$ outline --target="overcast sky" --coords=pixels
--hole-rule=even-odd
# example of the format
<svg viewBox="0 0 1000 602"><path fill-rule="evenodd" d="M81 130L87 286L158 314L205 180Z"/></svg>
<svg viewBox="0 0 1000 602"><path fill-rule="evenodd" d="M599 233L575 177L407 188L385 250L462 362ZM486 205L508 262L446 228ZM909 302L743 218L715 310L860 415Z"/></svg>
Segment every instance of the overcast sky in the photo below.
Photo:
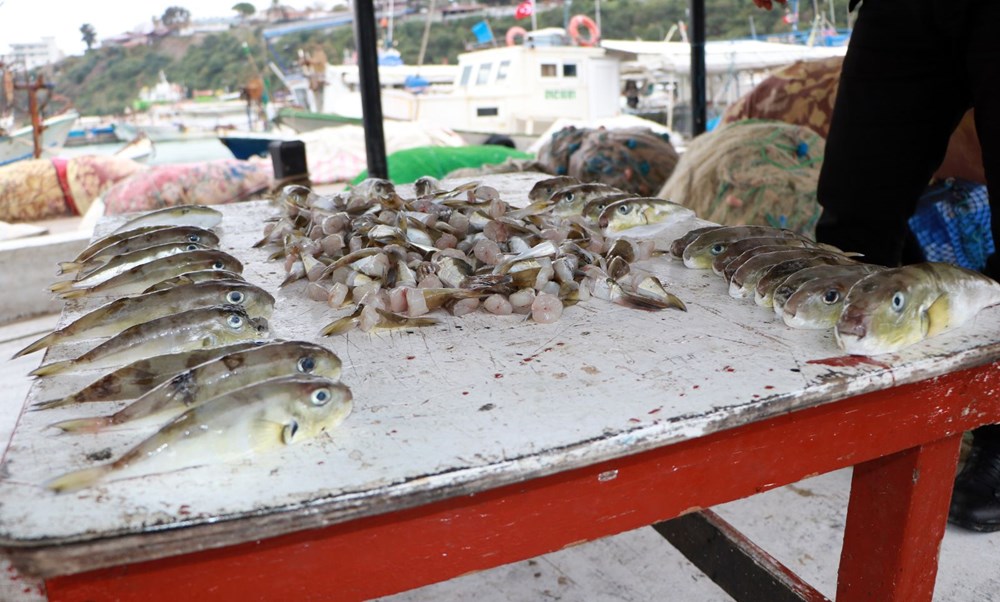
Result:
<svg viewBox="0 0 1000 602"><path fill-rule="evenodd" d="M0 54L9 53L9 43L40 42L43 36L54 36L59 49L68 54L82 54L86 47L79 29L86 22L94 26L99 40L142 27L149 28L153 16L160 17L169 6L180 6L190 10L194 19L222 16L227 17L237 15L231 8L242 0L102 0L98 2L89 2L81 0L0 0ZM270 0L248 0L260 11L271 5Z"/></svg>

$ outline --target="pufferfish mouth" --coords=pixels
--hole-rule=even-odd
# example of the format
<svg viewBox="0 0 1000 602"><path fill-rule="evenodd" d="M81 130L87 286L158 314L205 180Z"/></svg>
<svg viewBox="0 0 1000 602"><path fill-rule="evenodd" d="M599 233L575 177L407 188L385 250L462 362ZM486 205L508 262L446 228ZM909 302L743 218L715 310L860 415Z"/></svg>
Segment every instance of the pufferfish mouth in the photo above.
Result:
<svg viewBox="0 0 1000 602"><path fill-rule="evenodd" d="M854 311L848 309L842 314L837 323L837 330L839 334L859 338L865 337L867 333L867 327L865 323L865 317L863 313Z"/></svg>

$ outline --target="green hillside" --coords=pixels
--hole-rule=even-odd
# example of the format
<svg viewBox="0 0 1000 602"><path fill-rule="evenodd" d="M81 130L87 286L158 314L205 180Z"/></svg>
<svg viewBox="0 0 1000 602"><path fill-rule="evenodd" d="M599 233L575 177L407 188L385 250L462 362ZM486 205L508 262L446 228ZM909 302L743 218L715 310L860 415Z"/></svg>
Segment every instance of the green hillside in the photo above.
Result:
<svg viewBox="0 0 1000 602"><path fill-rule="evenodd" d="M50 77L58 93L72 100L82 114L119 114L132 104L142 87L155 85L161 69L172 83L180 84L190 90L237 90L255 73L242 45L247 44L253 61L262 69L273 59L284 65L294 65L298 50L317 44L323 47L331 63L341 62L345 50L354 49L353 27L286 35L272 42L273 54L266 49L259 28L244 26L223 33L184 37L165 37L147 46L129 48L96 48L81 56L70 57L56 65ZM678 20L687 20L689 0L605 0L600 4L603 38L660 40ZM787 31L789 26L781 22L782 10L764 11L756 8L750 0L707 0L707 30L709 39L726 39L749 36L751 16L758 34ZM430 63L454 62L474 37L470 29L481 17L433 23L424 61ZM397 20L394 29L394 44L407 62L417 62L425 18L419 14L410 18ZM538 27L563 26L565 13L594 15L593 0L576 0L567 12L561 7L538 13ZM511 18L490 19L492 30L501 41L507 29L515 25L528 26L528 20L518 22ZM846 14L846 0L837 1L840 19ZM802 22L807 24L813 17L803 5Z"/></svg>

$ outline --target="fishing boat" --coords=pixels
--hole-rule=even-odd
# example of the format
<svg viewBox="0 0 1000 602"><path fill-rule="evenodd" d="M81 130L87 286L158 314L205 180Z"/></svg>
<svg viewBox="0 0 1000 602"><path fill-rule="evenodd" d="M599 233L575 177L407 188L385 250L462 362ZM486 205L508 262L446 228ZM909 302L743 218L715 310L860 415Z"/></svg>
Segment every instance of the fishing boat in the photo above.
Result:
<svg viewBox="0 0 1000 602"><path fill-rule="evenodd" d="M475 50L458 55L458 64L444 72L437 66L379 66L382 110L384 119L431 123L454 130L470 143L477 144L496 134L508 135L522 149L558 119L569 115L586 120L615 116L620 113L618 82L621 60L632 55L594 45L579 44L564 28L547 28L508 37L509 44ZM306 130L333 119L360 118L362 114L359 77L356 67L327 65L320 105L309 105L309 111L282 122L294 128ZM298 97L313 98L308 89L295 91Z"/></svg>
<svg viewBox="0 0 1000 602"><path fill-rule="evenodd" d="M117 132L114 124L90 123L85 122L89 118L81 117L78 123L78 127L73 128L69 133L64 145L65 147L86 146L84 145L117 143L122 141Z"/></svg>
<svg viewBox="0 0 1000 602"><path fill-rule="evenodd" d="M218 135L220 142L228 148L235 158L245 160L255 156L264 156L268 154L271 142L289 139L286 134L274 132L261 132L235 131Z"/></svg>
<svg viewBox="0 0 1000 602"><path fill-rule="evenodd" d="M7 134L0 135L0 166L5 165L34 157L33 127L29 125L14 130ZM71 111L42 120L41 147L43 152L58 149L63 147L74 124L80 116L76 111Z"/></svg>

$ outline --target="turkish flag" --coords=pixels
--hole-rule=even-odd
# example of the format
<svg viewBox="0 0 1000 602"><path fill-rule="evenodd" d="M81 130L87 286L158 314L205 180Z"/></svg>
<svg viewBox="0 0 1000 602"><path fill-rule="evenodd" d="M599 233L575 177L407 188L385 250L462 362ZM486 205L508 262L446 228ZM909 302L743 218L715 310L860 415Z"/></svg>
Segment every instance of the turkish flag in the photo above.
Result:
<svg viewBox="0 0 1000 602"><path fill-rule="evenodd" d="M514 16L518 20L529 17L533 14L534 10L534 2L531 0L525 0L519 4L516 8Z"/></svg>

